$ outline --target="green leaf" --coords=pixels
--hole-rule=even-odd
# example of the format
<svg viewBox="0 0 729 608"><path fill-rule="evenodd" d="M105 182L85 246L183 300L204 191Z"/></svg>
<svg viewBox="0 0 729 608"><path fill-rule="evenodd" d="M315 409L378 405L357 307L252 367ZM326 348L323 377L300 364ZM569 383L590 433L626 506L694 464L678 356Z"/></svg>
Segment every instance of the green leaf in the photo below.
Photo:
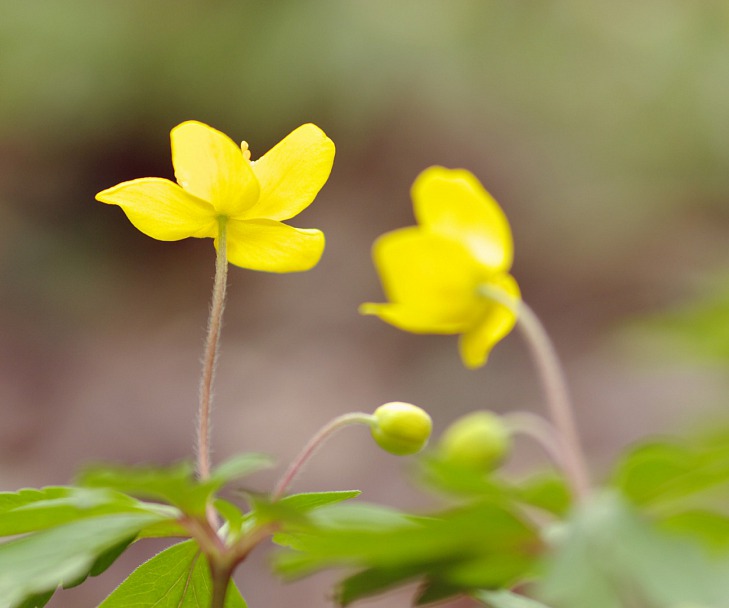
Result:
<svg viewBox="0 0 729 608"><path fill-rule="evenodd" d="M80 519L105 515L127 513L160 512L160 507L143 503L123 494L102 489L95 489L69 487L65 488L53 488L51 492L24 490L15 495L19 500L13 500L11 495L6 495L5 510L0 517L0 536L8 536L22 534L56 526ZM177 512L168 512L168 517L176 517Z"/></svg>
<svg viewBox="0 0 729 608"><path fill-rule="evenodd" d="M484 498L495 500L500 498L507 499L510 491L504 483L492 476L471 468L459 466L451 462L431 455L422 457L419 461L421 481L430 487L444 493L461 497Z"/></svg>
<svg viewBox="0 0 729 608"><path fill-rule="evenodd" d="M556 545L555 552L545 564L545 576L540 587L539 598L564 608L622 608L628 605L665 606L692 605L723 606L729 594L729 560L712 560L698 543L662 531L642 517L617 493L606 493L596 496L575 513L571 520L553 535Z"/></svg>
<svg viewBox="0 0 729 608"><path fill-rule="evenodd" d="M642 338L652 350L664 356L667 353L674 357L715 360L725 362L729 360L729 290L726 277L722 277L712 285L709 292L672 310L634 322L627 330L636 340Z"/></svg>
<svg viewBox="0 0 729 608"><path fill-rule="evenodd" d="M240 508L231 502L221 499L215 499L214 506L226 521L227 529L227 539L233 539L239 537L246 519L246 514L242 512Z"/></svg>
<svg viewBox="0 0 729 608"><path fill-rule="evenodd" d="M685 498L717 485L729 483L729 442L711 441L705 439L697 441L697 445L682 444L677 442L654 442L637 447L627 454L619 463L614 474L614 484L633 502L638 505L651 505Z"/></svg>
<svg viewBox="0 0 729 608"><path fill-rule="evenodd" d="M71 582L90 571L97 559L107 551L134 535L142 528L164 516L145 513L112 515L79 520L65 525L45 530L0 544L0 598L10 606L23 602L33 595L48 592L63 584Z"/></svg>
<svg viewBox="0 0 729 608"><path fill-rule="evenodd" d="M66 497L71 493L72 489L68 487L58 486L51 486L40 489L30 488L22 489L16 492L0 492L0 514L38 501L51 500Z"/></svg>
<svg viewBox="0 0 729 608"><path fill-rule="evenodd" d="M15 608L43 608L50 600L54 594L55 590L33 595L21 603L15 606Z"/></svg>
<svg viewBox="0 0 729 608"><path fill-rule="evenodd" d="M500 590L496 591L479 591L472 596L491 608L548 608L546 605L536 601L506 590Z"/></svg>
<svg viewBox="0 0 729 608"><path fill-rule="evenodd" d="M386 570L418 566L422 574L431 574L436 566L446 580L450 576L459 581L468 574L469 585L474 578L474 572L458 571L467 564L475 567L491 556L499 556L507 563L511 556L519 556L522 561L521 572L533 563L535 551L541 544L532 525L502 506L486 502L473 504L432 517L414 517L387 510L373 509L361 509L362 505L338 506L330 509L335 517L329 517L330 508L316 512L316 524L288 531L289 537L283 539L300 552L286 551L277 557L276 567L283 576L299 576L320 568L334 565ZM478 569L482 577L491 577L490 573ZM508 571L509 581L515 572ZM496 584L504 582L488 579Z"/></svg>
<svg viewBox="0 0 729 608"><path fill-rule="evenodd" d="M337 585L336 595L337 602L342 606L347 606L357 600L377 594L414 579L422 575L422 569L418 566L407 566L403 567L381 568L371 568L357 573L344 579Z"/></svg>
<svg viewBox="0 0 729 608"><path fill-rule="evenodd" d="M152 558L140 566L110 595L103 601L99 608L209 608L212 598L212 582L207 562L194 541L190 540L172 546ZM225 608L245 608L246 604L232 580L226 596Z"/></svg>
<svg viewBox="0 0 729 608"><path fill-rule="evenodd" d="M658 523L661 529L698 540L702 544L711 550L718 553L726 553L729 549L729 517L723 514L701 510L692 510L673 514L660 520Z"/></svg>
<svg viewBox="0 0 729 608"><path fill-rule="evenodd" d="M290 495L282 498L279 502L299 512L306 512L326 506L352 499L360 495L361 491L356 490L348 491L313 492Z"/></svg>
<svg viewBox="0 0 729 608"><path fill-rule="evenodd" d="M305 493L287 496L279 500L271 502L268 496L262 496L248 495L252 508L250 519L258 524L269 522L275 522L287 524L298 524L304 522L308 514L320 509L325 508L355 497L359 495L360 491L334 491L330 492L319 492ZM327 511L329 522L331 523L332 511Z"/></svg>
<svg viewBox="0 0 729 608"><path fill-rule="evenodd" d="M540 473L517 483L509 482L467 467L460 467L451 462L431 456L421 459L421 479L428 486L441 492L465 498L496 501L510 504L517 500L547 511L555 515L562 516L568 512L572 502L572 498L564 478L553 472Z"/></svg>
<svg viewBox="0 0 729 608"><path fill-rule="evenodd" d="M195 479L193 466L186 462L168 467L152 467L142 466L136 467L102 466L89 468L80 475L79 483L87 487L112 489L145 499L157 500L171 504L190 516L204 516L209 499L227 483L271 465L269 457L258 454L243 454L230 460L216 468L209 479L202 482Z"/></svg>
<svg viewBox="0 0 729 608"><path fill-rule="evenodd" d="M212 472L208 483L215 488L215 492L224 485L237 479L240 479L261 470L271 467L273 463L272 459L268 456L264 454L254 453L248 453L235 456L215 467Z"/></svg>
<svg viewBox="0 0 729 608"><path fill-rule="evenodd" d="M564 477L552 472L534 475L516 485L514 492L517 499L532 506L537 507L559 517L565 517L572 506L572 496Z"/></svg>
<svg viewBox="0 0 729 608"><path fill-rule="evenodd" d="M66 589L74 587L79 585L86 581L89 576L98 576L108 569L134 541L137 535L133 535L107 550L96 558L89 571L80 576L75 580L68 583L64 583L63 587Z"/></svg>

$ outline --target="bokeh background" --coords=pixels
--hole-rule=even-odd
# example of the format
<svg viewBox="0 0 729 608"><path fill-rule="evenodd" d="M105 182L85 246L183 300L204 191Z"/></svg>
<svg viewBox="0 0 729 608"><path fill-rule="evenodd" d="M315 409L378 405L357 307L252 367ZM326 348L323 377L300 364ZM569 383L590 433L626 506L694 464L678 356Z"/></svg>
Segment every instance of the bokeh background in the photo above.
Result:
<svg viewBox="0 0 729 608"><path fill-rule="evenodd" d="M718 417L726 406L729 312L729 5L722 0L618 0L607 2L584 0L268 0L35 0L4 0L0 9L0 489L67 483L85 462L168 463L190 456L199 364L215 256L210 240L161 243L136 232L119 209L94 202L94 193L120 181L145 176L172 177L168 130L185 119L198 119L250 144L255 159L300 123L311 121L322 127L338 146L334 172L318 200L292 224L324 229L329 243L321 264L308 274L276 276L232 268L218 384L214 439L217 460L243 450L268 452L285 464L319 426L335 415L397 399L417 403L432 412L437 432L456 417L475 408L540 410L543 404L526 350L517 334L498 345L486 369L466 372L458 361L455 338L413 336L357 314L358 304L383 298L370 257L370 244L380 233L413 223L408 189L419 171L432 164L471 169L502 204L512 223L516 245L515 274L527 299L543 318L563 357L595 476L605 476L616 452L645 434L684 432ZM362 430L353 429L334 439L296 483L298 489L362 488L367 499L419 510L433 506L433 499L411 487L404 462L378 451ZM239 572L238 580L250 606L328 606L329 574L284 586L268 575L263 548ZM148 543L97 580L52 599L52 608L96 606L141 558L159 548ZM541 454L521 443L509 467L516 474L539 464ZM368 604L380 607L408 605L403 592ZM275 472L254 479L262 490L273 481Z"/></svg>

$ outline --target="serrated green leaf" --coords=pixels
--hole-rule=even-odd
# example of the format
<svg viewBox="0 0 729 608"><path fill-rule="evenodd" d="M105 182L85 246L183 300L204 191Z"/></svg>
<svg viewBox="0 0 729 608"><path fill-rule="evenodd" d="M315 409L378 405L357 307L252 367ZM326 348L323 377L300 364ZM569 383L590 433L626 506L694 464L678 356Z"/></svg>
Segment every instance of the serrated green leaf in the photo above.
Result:
<svg viewBox="0 0 729 608"><path fill-rule="evenodd" d="M0 492L0 514L39 501L50 500L67 497L71 492L72 488L61 486L50 486L39 489L31 488L22 489L15 492Z"/></svg>
<svg viewBox="0 0 729 608"><path fill-rule="evenodd" d="M78 481L81 485L94 488L107 488L145 499L157 500L168 503L193 516L204 515L208 499L212 493L210 488L197 482L194 477L193 467L188 463L180 463L170 467L125 467L113 465L90 467L80 474Z"/></svg>
<svg viewBox="0 0 729 608"><path fill-rule="evenodd" d="M362 493L357 490L344 491L314 492L294 494L284 497L279 502L299 512L307 512L354 498Z"/></svg>
<svg viewBox="0 0 729 608"><path fill-rule="evenodd" d="M328 508L326 516L330 526L336 519L336 512L331 510L337 504L360 495L360 491L334 491L330 492L316 492L291 495L272 502L268 496L258 496L249 494L248 498L252 508L250 515L250 521L259 524L270 522L275 522L286 525L301 524L306 521L307 516L318 509Z"/></svg>
<svg viewBox="0 0 729 608"><path fill-rule="evenodd" d="M47 592L34 595L28 598L24 601L13 608L42 608L47 605L47 604L55 593L55 589Z"/></svg>
<svg viewBox="0 0 729 608"><path fill-rule="evenodd" d="M45 530L0 544L0 597L9 606L21 603L33 595L50 591L65 583L71 582L88 572L101 555L124 540L134 535L143 527L162 517L148 513L111 515L80 520L61 526Z"/></svg>
<svg viewBox="0 0 729 608"><path fill-rule="evenodd" d="M193 540L173 545L141 565L110 595L103 601L99 608L209 608L212 598L212 582L207 561ZM226 596L225 608L245 608L246 604L232 580Z"/></svg>
<svg viewBox="0 0 729 608"><path fill-rule="evenodd" d="M79 476L79 483L87 487L96 488L106 488L129 494L141 498L166 502L195 517L205 516L208 500L228 482L269 466L271 462L268 457L258 454L242 454L230 460L216 468L209 479L201 482L196 479L192 465L185 462L168 467L151 467L147 466L123 467L114 465L90 467Z"/></svg>
<svg viewBox="0 0 729 608"><path fill-rule="evenodd" d="M66 487L59 493L55 487L51 493L43 491L36 493L23 491L23 498L28 498L32 496L33 500L15 501L16 506L6 509L0 517L0 536L12 536L49 528L80 519L105 515L127 513L160 512L158 507L140 502L123 494L103 489L94 489ZM169 512L169 517L176 517L176 512ZM12 502L7 501L5 506L9 508Z"/></svg>
<svg viewBox="0 0 729 608"><path fill-rule="evenodd" d="M531 599L506 590L500 590L496 591L480 591L473 594L474 599L478 600L490 608L549 608L546 605Z"/></svg>
<svg viewBox="0 0 729 608"><path fill-rule="evenodd" d="M540 544L536 530L527 522L501 506L490 503L476 503L460 509L451 510L436 517L409 517L399 513L395 520L390 516L380 519L387 525L380 525L370 512L358 517L359 508L352 509L348 518L341 518L332 524L321 510L318 526L302 527L301 534L291 531L287 540L301 552L284 552L277 557L276 567L283 576L299 576L320 568L334 565L384 569L418 567L426 575L434 565L446 573L452 566L458 566L494 555L500 555L507 562L512 555L523 556L525 568L533 562L534 555ZM341 514L350 511L344 505L337 508Z"/></svg>
<svg viewBox="0 0 729 608"><path fill-rule="evenodd" d="M210 478L207 483L217 490L224 485L232 481L243 478L256 472L273 466L273 461L268 455L257 453L247 453L234 456L213 469Z"/></svg>

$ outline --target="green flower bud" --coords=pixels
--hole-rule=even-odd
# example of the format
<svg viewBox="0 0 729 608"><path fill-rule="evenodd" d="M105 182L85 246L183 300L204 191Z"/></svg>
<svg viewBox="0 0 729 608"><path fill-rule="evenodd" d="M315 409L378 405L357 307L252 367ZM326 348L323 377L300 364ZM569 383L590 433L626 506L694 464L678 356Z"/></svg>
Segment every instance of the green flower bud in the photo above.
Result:
<svg viewBox="0 0 729 608"><path fill-rule="evenodd" d="M511 433L499 415L486 411L477 411L462 417L457 420L448 427L441 437L439 445L439 453L443 459L455 465L478 470L489 471L495 468L511 449Z"/></svg>
<svg viewBox="0 0 729 608"><path fill-rule="evenodd" d="M378 407L374 412L371 428L371 432L374 439L381 448L395 455L408 455L417 453L424 448L428 441L432 427L432 422L430 417L423 409L411 404L400 402L391 402Z"/></svg>

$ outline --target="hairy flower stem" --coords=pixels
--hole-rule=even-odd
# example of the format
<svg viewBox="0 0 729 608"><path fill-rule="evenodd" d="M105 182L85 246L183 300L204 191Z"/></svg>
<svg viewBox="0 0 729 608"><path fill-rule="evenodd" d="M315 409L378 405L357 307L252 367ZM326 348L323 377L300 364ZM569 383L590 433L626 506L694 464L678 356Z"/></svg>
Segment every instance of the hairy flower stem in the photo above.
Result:
<svg viewBox="0 0 729 608"><path fill-rule="evenodd" d="M202 363L203 363L199 392L199 405L197 423L196 455L197 459L197 477L202 480L209 478L211 465L210 427L211 421L212 394L218 354L223 312L225 303L227 280L226 219L222 216L219 220L219 229L217 243L216 270L205 345Z"/></svg>
<svg viewBox="0 0 729 608"><path fill-rule="evenodd" d="M361 424L371 426L374 421L374 417L369 414L356 412L342 415L332 420L319 430L309 441L298 455L292 462L277 484L272 495L272 500L277 500L281 498L294 479L301 471L304 465L329 437L343 427Z"/></svg>
<svg viewBox="0 0 729 608"><path fill-rule="evenodd" d="M561 462L576 498L581 501L589 494L590 484L586 463L579 439L572 404L568 393L563 371L553 344L541 322L531 308L521 300L516 300L502 291L486 285L481 287L480 292L486 297L490 298L512 310L517 315L518 326L527 342L540 377L547 402L551 419L557 432L562 455Z"/></svg>

